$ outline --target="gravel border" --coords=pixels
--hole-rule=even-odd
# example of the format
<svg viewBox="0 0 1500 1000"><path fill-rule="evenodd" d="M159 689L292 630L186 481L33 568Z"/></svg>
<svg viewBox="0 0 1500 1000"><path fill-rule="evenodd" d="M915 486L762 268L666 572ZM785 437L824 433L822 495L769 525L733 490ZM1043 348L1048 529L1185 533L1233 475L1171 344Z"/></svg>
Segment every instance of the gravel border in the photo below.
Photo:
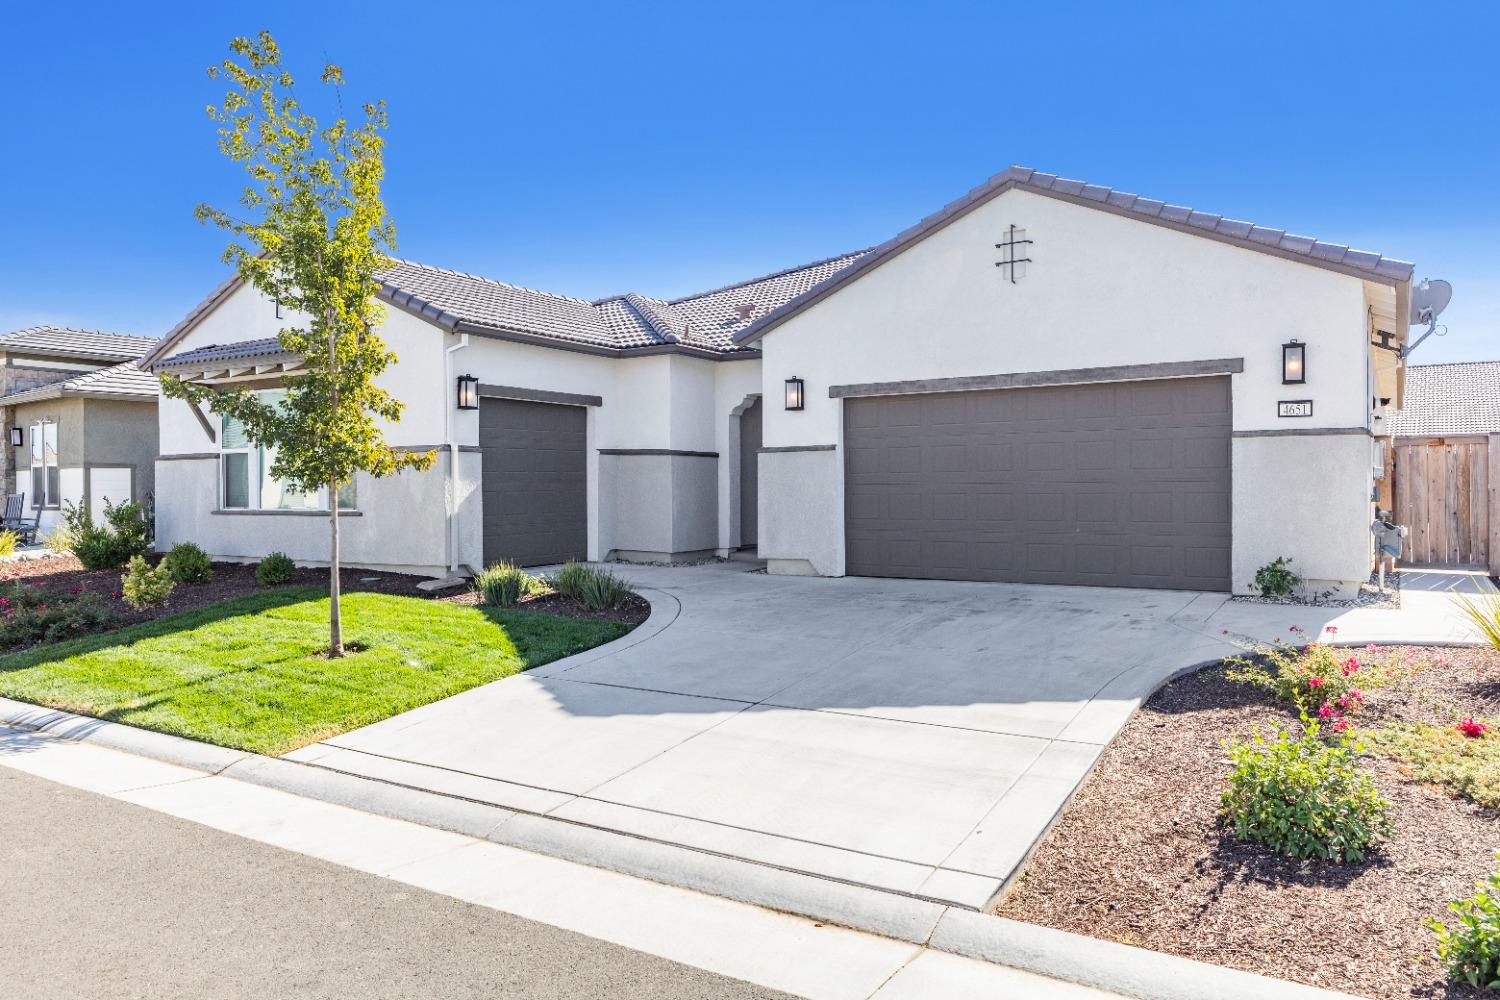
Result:
<svg viewBox="0 0 1500 1000"><path fill-rule="evenodd" d="M1368 582L1361 584L1359 594L1356 598L1338 599L1321 599L1316 596L1263 597L1258 595L1234 595L1230 601L1255 604L1302 607L1396 609L1401 608L1401 570L1386 575L1387 592L1383 593L1378 590L1378 574L1372 573Z"/></svg>

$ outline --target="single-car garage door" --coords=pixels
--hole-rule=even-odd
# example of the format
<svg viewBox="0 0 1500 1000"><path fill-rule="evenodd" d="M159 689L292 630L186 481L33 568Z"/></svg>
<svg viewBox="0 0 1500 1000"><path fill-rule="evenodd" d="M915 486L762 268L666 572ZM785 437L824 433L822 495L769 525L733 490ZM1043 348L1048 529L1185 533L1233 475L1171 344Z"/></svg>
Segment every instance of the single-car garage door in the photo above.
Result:
<svg viewBox="0 0 1500 1000"><path fill-rule="evenodd" d="M583 407L484 397L479 410L479 439L482 461L483 552L486 566L505 559L526 566L585 559L587 544L586 473L586 412Z"/></svg>
<svg viewBox="0 0 1500 1000"><path fill-rule="evenodd" d="M1226 376L845 399L846 570L851 575L1212 590L1230 590L1230 385Z"/></svg>

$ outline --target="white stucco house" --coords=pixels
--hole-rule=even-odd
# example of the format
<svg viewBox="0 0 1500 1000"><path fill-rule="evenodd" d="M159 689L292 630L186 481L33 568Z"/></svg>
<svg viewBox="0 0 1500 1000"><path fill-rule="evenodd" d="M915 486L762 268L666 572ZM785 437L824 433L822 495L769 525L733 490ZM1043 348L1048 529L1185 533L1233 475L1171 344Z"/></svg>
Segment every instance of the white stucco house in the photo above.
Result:
<svg viewBox="0 0 1500 1000"><path fill-rule="evenodd" d="M403 260L384 276L384 338L400 359L384 377L407 411L387 437L395 445L442 452L434 470L359 482L345 499L344 555L351 563L440 575L507 558L538 564L570 558L674 560L755 548L773 573L917 577L1245 591L1257 567L1285 554L1306 577L1347 591L1369 576L1375 422L1383 397L1400 406L1399 352L1407 333L1412 264L1013 166L881 246L671 301L631 294L585 301ZM315 564L326 551L326 496L291 496L261 474L269 462L216 417L173 400L159 407L158 544L190 539L221 558L256 558L275 548ZM188 315L146 358L147 366L211 384L248 383L274 390L299 362L279 349L277 305L231 279ZM460 379L477 379L478 408L460 409Z"/></svg>

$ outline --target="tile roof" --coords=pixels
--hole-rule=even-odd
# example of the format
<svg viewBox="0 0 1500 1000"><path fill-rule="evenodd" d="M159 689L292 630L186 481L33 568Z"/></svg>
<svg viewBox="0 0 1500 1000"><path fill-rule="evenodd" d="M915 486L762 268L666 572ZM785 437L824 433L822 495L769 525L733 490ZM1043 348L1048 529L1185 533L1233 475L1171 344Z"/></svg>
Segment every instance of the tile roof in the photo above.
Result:
<svg viewBox="0 0 1500 1000"><path fill-rule="evenodd" d="M731 341L734 332L848 265L860 255L855 252L670 301L629 293L592 300L550 293L403 259L382 275L383 296L394 304L452 329L461 324L467 327L535 337L613 351L675 345L723 354L752 351Z"/></svg>
<svg viewBox="0 0 1500 1000"><path fill-rule="evenodd" d="M283 351L277 338L265 338L238 342L226 345L210 345L174 355L167 359L156 363L155 367L167 369L223 361L246 361L250 359L278 359L289 354Z"/></svg>
<svg viewBox="0 0 1500 1000"><path fill-rule="evenodd" d="M0 407L67 396L90 396L115 399L139 399L143 401L153 400L159 395L160 385L156 376L140 368L138 362L130 361L6 396L0 398Z"/></svg>
<svg viewBox="0 0 1500 1000"><path fill-rule="evenodd" d="M158 342L155 338L46 325L34 327L0 335L0 351L15 352L28 352L104 360L137 360Z"/></svg>
<svg viewBox="0 0 1500 1000"><path fill-rule="evenodd" d="M1456 363L1409 366L1405 369L1404 408L1392 413L1387 422L1387 430L1395 436L1417 436L1500 433L1500 361Z"/></svg>
<svg viewBox="0 0 1500 1000"><path fill-rule="evenodd" d="M734 340L747 345L775 326L848 281L1007 190L1019 188L1187 232L1389 284L1409 281L1415 265L1377 254L1224 217L1088 183L1013 165L949 204L866 253L854 266L846 267L735 334Z"/></svg>

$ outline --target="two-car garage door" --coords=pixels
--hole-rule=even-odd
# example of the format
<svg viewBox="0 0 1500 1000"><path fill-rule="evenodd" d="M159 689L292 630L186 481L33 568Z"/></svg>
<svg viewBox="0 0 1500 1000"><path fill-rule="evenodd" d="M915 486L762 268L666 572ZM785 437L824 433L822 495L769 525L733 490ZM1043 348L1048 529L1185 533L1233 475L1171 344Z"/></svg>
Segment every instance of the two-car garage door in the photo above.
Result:
<svg viewBox="0 0 1500 1000"><path fill-rule="evenodd" d="M851 575L1212 590L1230 589L1230 384L1225 376L845 399L846 570Z"/></svg>

